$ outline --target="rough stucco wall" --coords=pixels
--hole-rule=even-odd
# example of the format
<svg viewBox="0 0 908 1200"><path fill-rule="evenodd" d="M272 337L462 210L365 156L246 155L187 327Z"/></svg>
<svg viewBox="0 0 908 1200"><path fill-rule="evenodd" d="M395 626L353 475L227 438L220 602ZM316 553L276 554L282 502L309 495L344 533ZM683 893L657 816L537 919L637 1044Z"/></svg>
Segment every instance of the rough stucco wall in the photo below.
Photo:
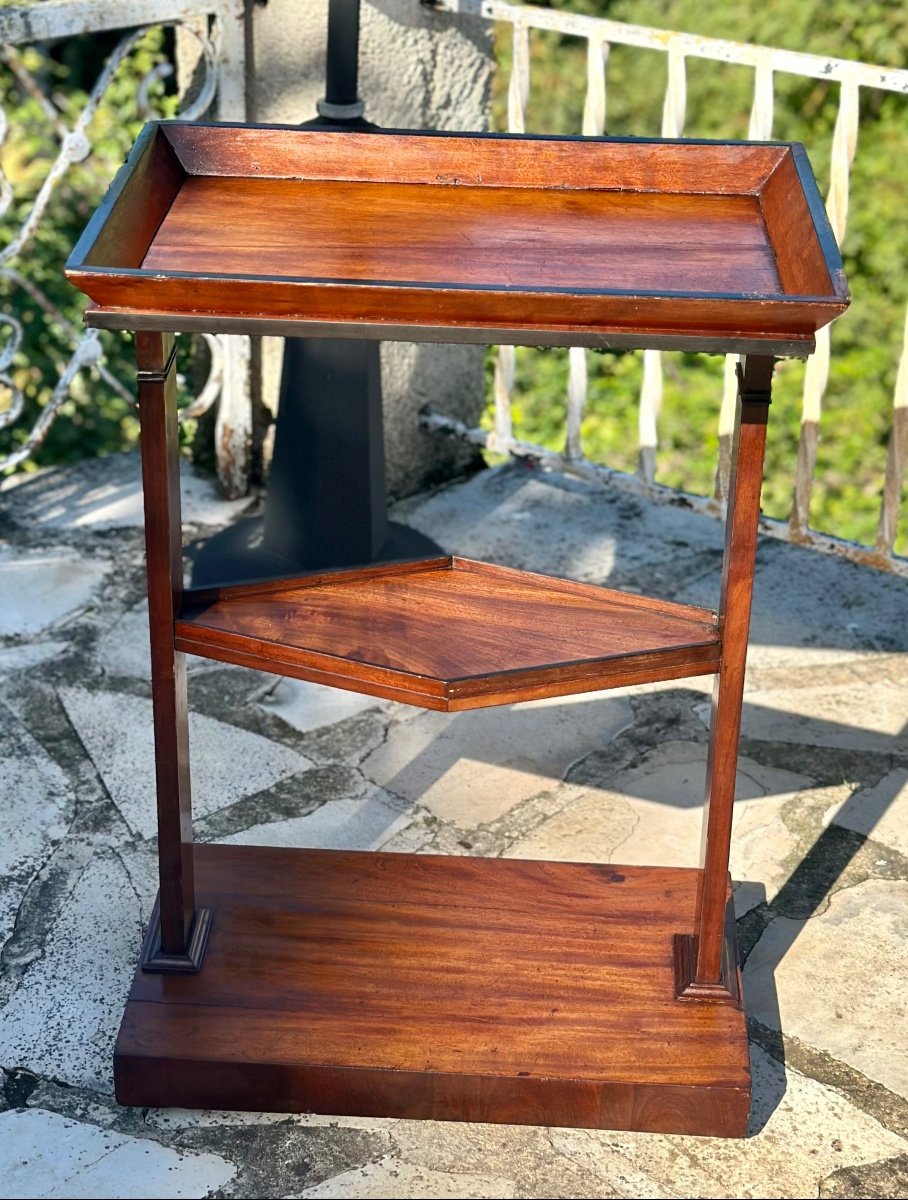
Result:
<svg viewBox="0 0 908 1200"><path fill-rule="evenodd" d="M363 0L358 90L365 103L365 117L385 128L487 129L492 65L491 38L487 21L435 13L413 0ZM388 491L394 498L413 493L429 482L456 473L472 461L475 452L444 437L424 433L418 426L418 410L427 403L472 424L477 423L483 400L483 351L479 347L383 344L382 361ZM315 102L324 95L324 65L328 0L268 0L267 5L252 7L254 121L296 123L315 117ZM278 391L282 343L277 339L263 339L263 399L274 410Z"/></svg>

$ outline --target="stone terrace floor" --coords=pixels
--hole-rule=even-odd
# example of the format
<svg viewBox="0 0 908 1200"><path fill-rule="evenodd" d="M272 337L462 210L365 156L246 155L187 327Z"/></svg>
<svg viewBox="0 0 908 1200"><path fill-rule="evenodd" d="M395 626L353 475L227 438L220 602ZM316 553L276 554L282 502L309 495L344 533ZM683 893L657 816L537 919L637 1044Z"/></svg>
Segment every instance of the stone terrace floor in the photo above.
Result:
<svg viewBox="0 0 908 1200"><path fill-rule="evenodd" d="M0 791L0 1066L0 1194L6 1197L882 1197L908 1192L908 1023L905 1010L908 893L908 582L775 542L761 543L733 860L756 1093L751 1138L739 1142L606 1132L301 1116L120 1109L111 1096L112 1043L155 888L150 711L138 466L128 455L7 485L2 500L0 564ZM444 716L193 659L190 687L196 832L200 840L680 864L696 861L710 680L685 681L475 713ZM399 505L398 515L460 553L711 606L716 602L722 533L711 521L514 465ZM215 502L210 485L186 472L186 537L203 535L243 507Z"/></svg>

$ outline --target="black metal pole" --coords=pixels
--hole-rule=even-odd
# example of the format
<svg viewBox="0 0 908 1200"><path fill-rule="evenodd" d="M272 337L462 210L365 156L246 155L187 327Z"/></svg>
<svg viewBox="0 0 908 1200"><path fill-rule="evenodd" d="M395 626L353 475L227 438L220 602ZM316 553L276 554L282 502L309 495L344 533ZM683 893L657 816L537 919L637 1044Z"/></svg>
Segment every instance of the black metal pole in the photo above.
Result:
<svg viewBox="0 0 908 1200"><path fill-rule="evenodd" d="M275 439L264 515L240 521L213 537L194 553L193 582L195 586L242 582L329 567L348 566L441 554L439 546L415 530L387 520L379 342L368 340L286 338ZM378 128L363 118L364 104L357 94L360 0L329 0L325 98L317 102L318 117L303 124L306 129L369 131Z"/></svg>
<svg viewBox="0 0 908 1200"><path fill-rule="evenodd" d="M344 121L363 117L364 105L358 94L358 59L360 16L360 0L330 0L328 18L325 98L317 103L317 110L320 116L333 121Z"/></svg>

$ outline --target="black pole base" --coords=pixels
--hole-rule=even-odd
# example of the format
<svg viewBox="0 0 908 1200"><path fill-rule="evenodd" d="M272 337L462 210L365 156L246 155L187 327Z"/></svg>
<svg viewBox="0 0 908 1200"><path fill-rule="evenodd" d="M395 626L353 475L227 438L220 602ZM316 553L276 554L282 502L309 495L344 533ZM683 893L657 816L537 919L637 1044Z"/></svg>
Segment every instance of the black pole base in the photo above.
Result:
<svg viewBox="0 0 908 1200"><path fill-rule="evenodd" d="M343 118L319 115L299 124L299 128L305 130L317 130L331 132L378 132L380 127L361 116Z"/></svg>
<svg viewBox="0 0 908 1200"><path fill-rule="evenodd" d="M197 907L185 951L179 954L168 954L161 950L160 896L155 901L150 923L143 944L140 960L142 971L154 973L177 974L197 973L201 969L207 946L213 918L213 909Z"/></svg>
<svg viewBox="0 0 908 1200"><path fill-rule="evenodd" d="M284 367L272 462L263 515L244 518L203 542L185 547L193 563L192 584L196 587L247 583L313 572L442 555L444 551L421 533L387 520L379 345L371 341L287 338L285 342Z"/></svg>
<svg viewBox="0 0 908 1200"><path fill-rule="evenodd" d="M416 530L396 522L386 522L387 535L376 554L363 563L339 563L336 555L313 555L299 560L271 552L263 543L264 515L244 518L200 543L188 543L184 549L192 564L191 583L193 588L235 585L291 577L317 571L441 556L445 553L432 539Z"/></svg>
<svg viewBox="0 0 908 1200"><path fill-rule="evenodd" d="M264 515L243 519L199 545L185 547L192 561L192 585L198 587L256 582L319 571L438 556L444 553L431 539L403 525L387 521L379 343L371 341L287 338L272 462ZM300 124L303 130L374 132L379 127L363 118L363 106L357 95L360 0L330 0L325 99L318 104L319 116Z"/></svg>

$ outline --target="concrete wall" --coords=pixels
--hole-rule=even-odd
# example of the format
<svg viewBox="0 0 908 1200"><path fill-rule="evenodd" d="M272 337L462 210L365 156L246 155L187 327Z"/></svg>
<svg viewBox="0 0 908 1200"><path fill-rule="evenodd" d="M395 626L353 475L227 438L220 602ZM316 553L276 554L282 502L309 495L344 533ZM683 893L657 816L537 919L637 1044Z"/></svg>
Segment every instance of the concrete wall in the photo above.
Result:
<svg viewBox="0 0 908 1200"><path fill-rule="evenodd" d="M365 103L365 118L386 128L487 129L492 62L489 24L476 18L434 13L416 0L364 0L362 6L359 93ZM427 483L463 470L475 452L438 435L421 432L416 416L426 402L469 423L477 422L483 399L482 348L388 343L382 346L382 374L385 414L388 493L397 497L415 492ZM251 118L261 122L299 123L316 115L315 102L323 96L327 0L268 0L267 5L252 5ZM278 339L263 339L263 399L272 410L276 407L282 344Z"/></svg>

